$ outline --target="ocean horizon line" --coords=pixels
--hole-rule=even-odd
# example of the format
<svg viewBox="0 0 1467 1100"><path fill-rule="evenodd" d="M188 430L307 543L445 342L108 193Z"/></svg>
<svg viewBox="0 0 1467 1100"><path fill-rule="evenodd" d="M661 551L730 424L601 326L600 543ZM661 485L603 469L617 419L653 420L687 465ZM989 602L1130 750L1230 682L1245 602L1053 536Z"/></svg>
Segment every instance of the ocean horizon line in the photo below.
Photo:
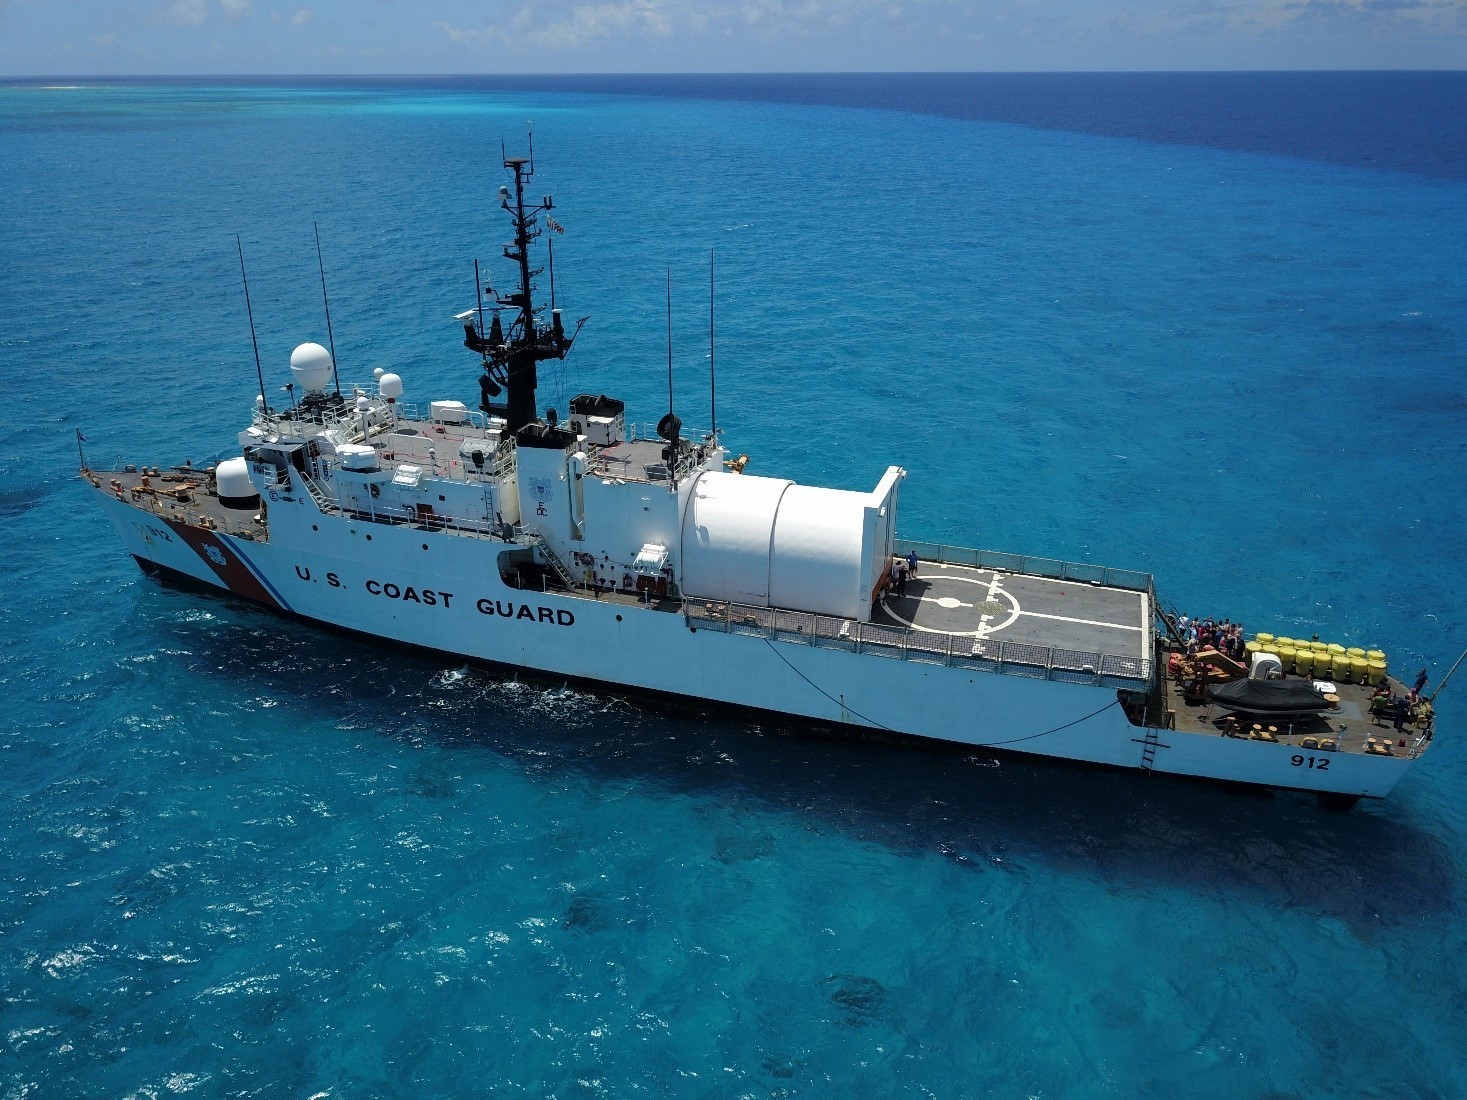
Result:
<svg viewBox="0 0 1467 1100"><path fill-rule="evenodd" d="M782 76L813 77L888 76L1078 76L1295 75L1426 74L1467 75L1467 67L1453 68L1426 67L1414 68L1298 68L1264 67L1260 68L1098 69L974 69L970 70L856 69L759 70L755 69L705 70L564 70L545 72L283 72L171 73L125 72L99 74L61 73L21 76L0 76L0 83L40 83L59 80L105 81L133 80L200 81L283 79L302 80L535 79L586 78L632 78L763 77Z"/></svg>

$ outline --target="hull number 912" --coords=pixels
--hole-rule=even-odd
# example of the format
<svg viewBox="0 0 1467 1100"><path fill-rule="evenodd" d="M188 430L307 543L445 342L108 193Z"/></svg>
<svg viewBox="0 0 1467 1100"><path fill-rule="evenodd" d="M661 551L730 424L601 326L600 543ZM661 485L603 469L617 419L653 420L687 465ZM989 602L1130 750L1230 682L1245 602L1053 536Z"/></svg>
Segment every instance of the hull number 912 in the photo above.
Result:
<svg viewBox="0 0 1467 1100"><path fill-rule="evenodd" d="M1291 756L1291 764L1295 767L1306 767L1317 770L1328 770L1330 762L1330 757L1305 756L1298 754Z"/></svg>

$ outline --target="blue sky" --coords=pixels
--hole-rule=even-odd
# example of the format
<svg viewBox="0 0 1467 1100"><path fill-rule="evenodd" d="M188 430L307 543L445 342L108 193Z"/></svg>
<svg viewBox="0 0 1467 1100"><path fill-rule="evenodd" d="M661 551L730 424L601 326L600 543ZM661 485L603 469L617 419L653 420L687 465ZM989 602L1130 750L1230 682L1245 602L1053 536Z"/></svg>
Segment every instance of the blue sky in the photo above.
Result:
<svg viewBox="0 0 1467 1100"><path fill-rule="evenodd" d="M1463 68L1467 58L1467 0L975 0L310 0L0 0L0 75L459 73L958 70L1110 70L1322 68Z"/></svg>

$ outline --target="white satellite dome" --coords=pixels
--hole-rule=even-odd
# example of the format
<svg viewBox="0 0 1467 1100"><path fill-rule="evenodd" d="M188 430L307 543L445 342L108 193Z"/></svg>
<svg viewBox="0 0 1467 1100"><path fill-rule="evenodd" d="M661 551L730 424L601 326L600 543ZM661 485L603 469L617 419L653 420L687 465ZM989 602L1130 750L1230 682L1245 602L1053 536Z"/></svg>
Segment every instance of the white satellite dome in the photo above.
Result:
<svg viewBox="0 0 1467 1100"><path fill-rule="evenodd" d="M402 379L396 373L384 373L379 380L379 390L382 396L390 400L395 400L403 395L404 389Z"/></svg>
<svg viewBox="0 0 1467 1100"><path fill-rule="evenodd" d="M258 496L249 476L247 461L242 457L235 457L219 463L215 470L217 492L221 502L228 506L238 507L253 506L258 500Z"/></svg>
<svg viewBox="0 0 1467 1100"><path fill-rule="evenodd" d="M323 392L332 379L334 367L330 353L322 346L313 342L306 342L295 348L291 356L291 370L296 383L307 392Z"/></svg>
<svg viewBox="0 0 1467 1100"><path fill-rule="evenodd" d="M386 372L385 368L378 367L373 370L373 376L375 380L380 380Z"/></svg>

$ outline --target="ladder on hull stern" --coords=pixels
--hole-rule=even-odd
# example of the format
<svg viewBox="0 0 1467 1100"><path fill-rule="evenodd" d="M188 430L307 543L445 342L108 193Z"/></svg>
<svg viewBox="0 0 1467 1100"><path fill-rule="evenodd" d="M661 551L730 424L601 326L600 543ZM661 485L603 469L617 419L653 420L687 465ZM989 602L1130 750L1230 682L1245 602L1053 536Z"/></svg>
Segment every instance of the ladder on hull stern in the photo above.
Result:
<svg viewBox="0 0 1467 1100"><path fill-rule="evenodd" d="M1138 768L1149 775L1153 770L1156 757L1158 750L1171 747L1159 740L1160 731L1157 727L1144 726L1144 737L1131 739L1142 745L1141 760Z"/></svg>

